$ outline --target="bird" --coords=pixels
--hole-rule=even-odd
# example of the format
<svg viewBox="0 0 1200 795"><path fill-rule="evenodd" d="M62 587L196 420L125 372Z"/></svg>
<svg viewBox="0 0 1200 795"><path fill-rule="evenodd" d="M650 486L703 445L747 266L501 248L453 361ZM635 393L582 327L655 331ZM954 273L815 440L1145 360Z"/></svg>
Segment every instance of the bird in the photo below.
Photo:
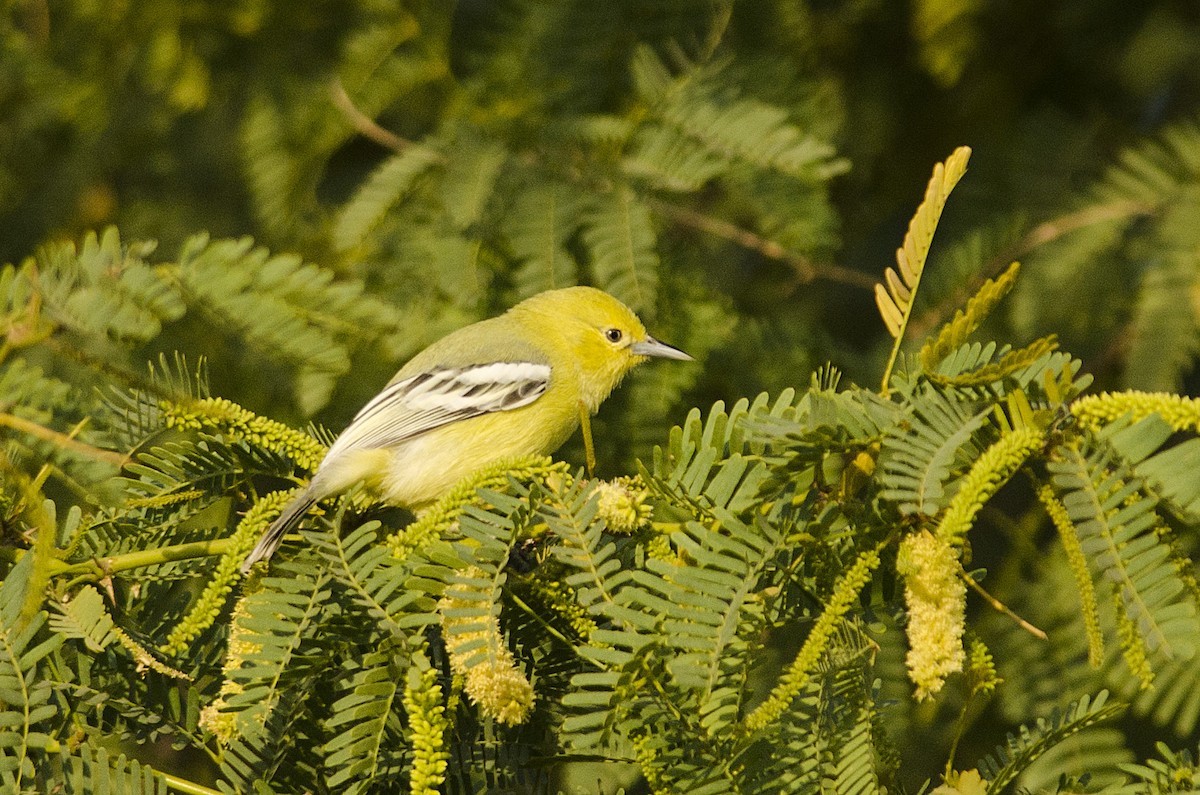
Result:
<svg viewBox="0 0 1200 795"><path fill-rule="evenodd" d="M257 562L269 560L282 541L315 504L361 484L386 503L417 510L432 503L466 477L488 465L516 457L552 454L582 425L589 472L594 465L589 420L631 369L651 358L693 361L687 353L650 336L636 314L618 299L594 287L576 286L544 291L516 304L503 314L461 328L432 343L409 360L374 398L367 402L329 448L307 485L287 504L242 563L241 572L246 575Z"/></svg>

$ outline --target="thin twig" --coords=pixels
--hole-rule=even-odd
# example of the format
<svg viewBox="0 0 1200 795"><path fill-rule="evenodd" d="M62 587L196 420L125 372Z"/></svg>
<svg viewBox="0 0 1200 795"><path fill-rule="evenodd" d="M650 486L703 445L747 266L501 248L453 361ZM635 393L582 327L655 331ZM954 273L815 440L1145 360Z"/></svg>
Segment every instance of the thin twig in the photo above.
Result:
<svg viewBox="0 0 1200 795"><path fill-rule="evenodd" d="M830 264L817 265L809 259L786 249L780 244L727 221L709 216L689 208L658 200L651 200L652 207L676 222L725 239L743 247L757 252L768 258L786 263L794 270L800 283L805 284L822 279L864 289L873 289L875 281L869 275L847 268Z"/></svg>
<svg viewBox="0 0 1200 795"><path fill-rule="evenodd" d="M1042 222L1029 231L1017 242L994 255L975 277L938 304L911 321L909 330L912 339L921 339L932 329L942 324L954 310L963 306L970 297L975 294L984 281L997 275L1013 261L1022 259L1031 251L1070 233L1099 223L1153 212L1153 207L1146 203L1130 201L1118 201L1106 204L1094 205Z"/></svg>
<svg viewBox="0 0 1200 795"><path fill-rule="evenodd" d="M343 113L357 131L365 137L387 148L397 151L401 151L412 146L412 142L400 137L381 126L356 106L338 77L330 82L330 93L335 106Z"/></svg>
<svg viewBox="0 0 1200 795"><path fill-rule="evenodd" d="M45 427L26 419L10 414L0 412L0 426L4 426L49 442L63 449L78 453L99 460L122 466L126 461L126 456L117 452L103 449L77 440L68 435Z"/></svg>
<svg viewBox="0 0 1200 795"><path fill-rule="evenodd" d="M992 608L1009 617L1023 629L1041 640L1048 640L1048 635L1042 630L1022 618L989 593L960 566L960 575L966 583L984 598L990 604Z"/></svg>

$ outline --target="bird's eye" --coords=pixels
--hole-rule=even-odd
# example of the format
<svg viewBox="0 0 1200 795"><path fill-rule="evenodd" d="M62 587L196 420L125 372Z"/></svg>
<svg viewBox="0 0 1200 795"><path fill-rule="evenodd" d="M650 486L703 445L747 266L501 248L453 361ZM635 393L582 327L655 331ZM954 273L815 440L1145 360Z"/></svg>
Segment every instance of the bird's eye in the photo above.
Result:
<svg viewBox="0 0 1200 795"><path fill-rule="evenodd" d="M622 340L623 332L617 328L609 328L604 333L606 339L611 343L618 343Z"/></svg>

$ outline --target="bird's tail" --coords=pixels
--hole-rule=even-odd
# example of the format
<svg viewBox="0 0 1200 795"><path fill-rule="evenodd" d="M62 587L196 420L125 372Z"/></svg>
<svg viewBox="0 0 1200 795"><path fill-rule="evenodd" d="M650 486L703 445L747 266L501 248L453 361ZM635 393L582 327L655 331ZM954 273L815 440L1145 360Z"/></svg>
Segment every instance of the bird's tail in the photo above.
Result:
<svg viewBox="0 0 1200 795"><path fill-rule="evenodd" d="M267 560L272 556L281 543L284 536L296 526L311 507L318 501L310 486L301 492L286 506L280 515L266 530L255 547L244 560L241 566L241 574L246 575L252 566L260 561Z"/></svg>

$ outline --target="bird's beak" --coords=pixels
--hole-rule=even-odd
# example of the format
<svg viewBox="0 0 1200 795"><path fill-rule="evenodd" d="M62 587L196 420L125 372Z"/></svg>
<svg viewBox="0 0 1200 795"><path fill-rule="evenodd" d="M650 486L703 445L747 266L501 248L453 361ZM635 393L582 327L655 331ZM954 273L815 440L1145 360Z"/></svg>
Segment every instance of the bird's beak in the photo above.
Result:
<svg viewBox="0 0 1200 795"><path fill-rule="evenodd" d="M643 341L634 342L629 349L636 355L688 361L695 360L690 355L674 347L647 336Z"/></svg>

